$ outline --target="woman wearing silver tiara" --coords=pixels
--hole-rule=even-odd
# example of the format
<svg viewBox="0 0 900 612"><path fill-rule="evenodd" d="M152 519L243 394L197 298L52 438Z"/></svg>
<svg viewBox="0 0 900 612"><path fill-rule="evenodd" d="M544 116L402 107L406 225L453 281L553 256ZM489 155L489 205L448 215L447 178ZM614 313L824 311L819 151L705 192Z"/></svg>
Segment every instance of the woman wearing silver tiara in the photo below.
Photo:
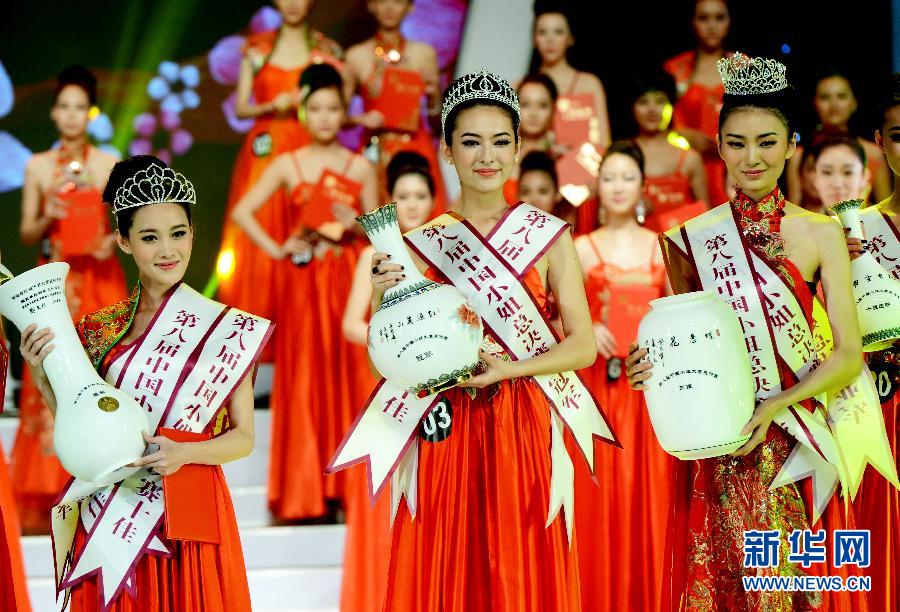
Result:
<svg viewBox="0 0 900 612"><path fill-rule="evenodd" d="M522 611L581 610L577 562L572 525L572 464L563 444L562 427L571 426L583 447L593 448L593 435L616 442L588 392L573 371L594 362L596 346L573 239L565 223L525 203L510 208L503 198L503 186L513 168L519 148L519 104L514 90L502 79L484 70L455 80L443 96L441 155L456 168L463 195L453 211L406 235L418 265L431 279L452 283L468 296L490 330L486 335L479 374L444 394L451 418L449 438L419 440L412 450L418 453L418 467L403 492L412 503L404 504L395 518L386 610ZM405 270L378 252L372 258L373 307L378 308L385 291L401 279ZM558 342L548 324L551 293L558 305L566 339ZM590 430L578 417L582 414L592 419Z"/></svg>
<svg viewBox="0 0 900 612"><path fill-rule="evenodd" d="M76 328L93 365L109 383L129 391L146 411L153 436L144 434L149 450L134 464L141 469L117 485L102 488L76 479L69 483L53 508L52 525L57 585L74 610L173 612L192 610L242 612L250 610L248 585L234 513L220 464L249 455L254 445L252 375L255 363L272 330L272 323L205 298L182 282L194 245L191 206L197 201L192 183L153 156L137 156L115 164L103 196L116 213L118 248L133 257L138 269L139 283L129 298L83 318ZM41 364L54 347L52 331L31 326L23 331L21 351L52 410L56 400Z"/></svg>
<svg viewBox="0 0 900 612"><path fill-rule="evenodd" d="M849 384L862 368L860 335L850 288L850 264L841 247L843 240L840 225L785 201L776 184L796 146L791 122L793 91L785 77L785 67L774 60L751 59L738 53L718 63L725 90L717 140L720 155L740 188L733 200L661 235L670 280L676 293L702 289L713 291L731 304L741 321L757 387L757 409L741 434L750 436L745 444L731 455L679 464L669 525L666 570L672 577L663 587L663 609L725 611L851 609L864 604L863 595L750 589L741 579L748 576L798 576L847 572L830 568L831 559L805 567L789 553L811 549L788 547L792 531L810 529L827 503L828 495L816 495L808 507L801 492L810 480L800 483L791 449L830 475L835 443L813 396ZM830 356L818 355L812 341L812 295L819 280L827 293L828 315L834 335L834 349ZM646 350L634 345L626 363L629 381L635 389L643 389L651 374ZM841 525L833 502L823 518L830 530Z"/></svg>

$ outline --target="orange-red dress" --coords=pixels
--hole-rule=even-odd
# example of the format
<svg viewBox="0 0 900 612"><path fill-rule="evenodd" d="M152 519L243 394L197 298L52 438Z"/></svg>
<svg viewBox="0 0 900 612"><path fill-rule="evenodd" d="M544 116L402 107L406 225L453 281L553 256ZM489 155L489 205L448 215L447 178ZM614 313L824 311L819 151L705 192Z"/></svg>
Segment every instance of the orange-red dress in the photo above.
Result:
<svg viewBox="0 0 900 612"><path fill-rule="evenodd" d="M342 612L364 612L382 609L387 587L387 581L391 547L390 510L390 493L386 490L377 498L375 504L371 504L367 472L362 469L346 470L345 497L346 521L346 535L340 606ZM365 347L355 347L363 351L361 365L356 371L356 394L355 405L361 409L367 402L377 383L365 363Z"/></svg>
<svg viewBox="0 0 900 612"><path fill-rule="evenodd" d="M862 484L853 506L858 528L871 530L872 550L871 566L865 572L872 577L872 589L869 595L870 608L873 612L882 610L897 610L900 605L898 590L900 583L900 492L869 466L865 472ZM900 398L900 347L896 344L889 349L876 353L866 353L870 367L879 372L879 377L888 375L891 379L889 387L894 391L889 397L883 398L882 408L888 439L896 462L900 435L900 420L897 415Z"/></svg>
<svg viewBox="0 0 900 612"><path fill-rule="evenodd" d="M600 611L638 610L650 612L659 608L670 484L674 471L674 459L659 446L650 422L643 393L630 389L622 367L599 356L594 365L580 372L585 382L607 414L622 445L622 449L599 443L595 444L595 465L602 466L598 472L599 488L583 462L576 462L576 490L575 517L579 543L582 600L585 609ZM656 243L643 264L624 269L603 260L592 235L588 239L600 262L586 272L585 287L593 322L607 324L611 285L639 285L656 288L660 297L665 291L665 266L653 262Z"/></svg>
<svg viewBox="0 0 900 612"><path fill-rule="evenodd" d="M211 519L218 522L219 544L171 539L165 543L172 553L169 558L147 554L139 560L134 581L137 591L137 600L123 591L105 612L181 612L199 610L206 612L245 612L251 609L246 572L235 515L227 485L220 466L211 466L214 471L216 487L215 514ZM98 357L94 364L102 373L126 347L119 342L131 326L139 292L135 290L129 298L84 318L77 327L80 339L90 355ZM72 587L70 610L74 612L101 611L96 574ZM75 537L76 547L84 546L86 534L80 522ZM215 420L207 427L214 436L220 433Z"/></svg>
<svg viewBox="0 0 900 612"><path fill-rule="evenodd" d="M718 131L718 120L725 88L720 84L714 87L709 87L692 81L696 60L696 51L687 51L664 62L663 68L673 76L679 91L679 97L674 107L673 122L676 129L685 128L698 130L714 141ZM716 150L704 155L703 161L707 177L710 202L724 202L729 200L730 196L726 191L726 173L724 164Z"/></svg>
<svg viewBox="0 0 900 612"><path fill-rule="evenodd" d="M575 534L570 548L561 516L546 527L551 469L550 450L551 438L550 407L538 384L528 378L502 381L496 394L488 400L485 390L479 390L475 400L459 387L444 394L452 408L451 434L437 444L420 440L419 449L417 516L413 520L406 505L402 504L395 522L385 611L510 612L581 611ZM537 270L531 269L523 279L543 313L548 310L548 298ZM429 272L431 279L447 281Z"/></svg>
<svg viewBox="0 0 900 612"><path fill-rule="evenodd" d="M40 392L34 384L29 370L24 368L20 398L20 424L11 455L10 472L23 532L27 534L49 533L50 510L58 494L70 477L60 464L53 450L53 418ZM114 254L107 260L99 260L91 256L72 257L64 260L71 266L66 281L66 299L74 321L109 304L121 300L126 294L124 273L118 260ZM59 259L43 256L38 260L38 266ZM102 193L91 188L99 201ZM108 227L108 219L103 222Z"/></svg>
<svg viewBox="0 0 900 612"><path fill-rule="evenodd" d="M675 170L671 173L654 176L646 176L644 180L644 192L652 207L652 212L646 219L645 226L649 229L659 232L668 230L668 227L662 227L657 216L661 213L690 203L695 200L692 190L690 178L681 172L687 156L687 151L681 151Z"/></svg>
<svg viewBox="0 0 900 612"><path fill-rule="evenodd" d="M26 583L20 544L20 528L2 445L0 445L0 610L27 612L31 610ZM2 402L2 393L0 393L0 402ZM0 392L3 386L0 382Z"/></svg>
<svg viewBox="0 0 900 612"><path fill-rule="evenodd" d="M269 510L280 520L296 520L324 516L327 511L326 500L343 501L344 473L324 475L325 469L360 407L354 385L360 370L367 367L364 349L351 344L342 336L341 323L362 242L348 232L343 241L317 256L308 264L297 266L287 260L280 262L277 274L277 316L282 331L275 336L275 374L271 405L272 417L272 450L268 487ZM312 186L304 177L299 163L295 163L299 183L290 195L291 206L303 206ZM353 161L352 155L342 174L346 173Z"/></svg>
<svg viewBox="0 0 900 612"><path fill-rule="evenodd" d="M234 257L234 268L230 276L219 277L218 299L235 307L272 320L275 310L275 280L274 263L248 236L229 220L228 214L259 178L268 165L280 154L304 146L310 142L309 134L294 112L285 116L271 114L259 117L244 139L236 160L232 175L220 253L231 252ZM277 31L250 36L243 51L254 66L255 73L252 86L253 98L258 105L273 101L279 94L297 89L300 75L304 67L285 69L268 61L277 40ZM281 242L288 237L286 225L286 208L288 204L283 193L278 192L257 212L257 219L269 234ZM319 61L333 61L341 55L340 47L334 42L318 32L311 32L308 42L311 55Z"/></svg>

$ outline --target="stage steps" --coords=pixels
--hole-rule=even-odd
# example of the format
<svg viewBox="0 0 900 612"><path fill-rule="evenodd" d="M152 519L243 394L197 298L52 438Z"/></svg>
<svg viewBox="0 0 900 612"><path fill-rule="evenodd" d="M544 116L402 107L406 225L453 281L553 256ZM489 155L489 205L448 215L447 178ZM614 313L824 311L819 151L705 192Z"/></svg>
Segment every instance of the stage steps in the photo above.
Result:
<svg viewBox="0 0 900 612"><path fill-rule="evenodd" d="M254 612L324 612L338 610L345 532L344 525L298 526L271 526L266 500L266 481L269 460L270 422L268 410L256 410L255 417L257 443L253 453L246 459L223 466L231 492L240 531ZM49 536L24 537L22 543L29 588L35 612L51 612L54 608L53 566ZM11 449L19 419L0 417L0 440L7 455Z"/></svg>

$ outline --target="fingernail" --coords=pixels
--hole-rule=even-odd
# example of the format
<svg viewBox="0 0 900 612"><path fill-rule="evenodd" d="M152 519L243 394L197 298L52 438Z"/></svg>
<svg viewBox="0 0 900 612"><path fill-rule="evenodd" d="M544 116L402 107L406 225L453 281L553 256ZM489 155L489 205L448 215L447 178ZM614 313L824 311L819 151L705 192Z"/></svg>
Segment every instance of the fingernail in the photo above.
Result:
<svg viewBox="0 0 900 612"><path fill-rule="evenodd" d="M402 273L401 278L406 278L406 276L407 275L403 274Z"/></svg>
<svg viewBox="0 0 900 612"><path fill-rule="evenodd" d="M400 268L402 270L406 269L405 268L405 266L401 265Z"/></svg>
<svg viewBox="0 0 900 612"><path fill-rule="evenodd" d="M387 258L390 259L392 256L389 254L387 254Z"/></svg>

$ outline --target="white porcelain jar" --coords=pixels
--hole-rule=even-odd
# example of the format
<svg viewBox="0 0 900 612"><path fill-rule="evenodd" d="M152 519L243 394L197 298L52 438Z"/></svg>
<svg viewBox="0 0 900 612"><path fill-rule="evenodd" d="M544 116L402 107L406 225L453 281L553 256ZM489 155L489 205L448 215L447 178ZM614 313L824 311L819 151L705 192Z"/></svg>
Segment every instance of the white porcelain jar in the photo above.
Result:
<svg viewBox="0 0 900 612"><path fill-rule="evenodd" d="M393 384L423 397L467 380L478 363L483 333L481 319L465 296L453 286L436 283L425 278L418 270L409 254L397 221L395 204L388 204L357 218L376 250L391 255L390 263L404 265L406 277L403 281L386 291L380 309L371 317L368 335L369 354L376 368Z"/></svg>
<svg viewBox="0 0 900 612"><path fill-rule="evenodd" d="M639 346L648 349L648 357L653 365L651 378L646 381L645 397L653 427L660 444L665 451L685 461L725 455L739 448L750 438L739 434L752 415L755 407L754 380L744 338L736 315L729 305L707 290L656 299L650 302L651 310L641 321L638 333Z"/></svg>
<svg viewBox="0 0 900 612"><path fill-rule="evenodd" d="M856 305L863 348L865 352L880 351L892 345L896 339L900 339L900 283L891 276L878 262L871 253L864 253L851 262L852 288ZM848 237L864 239L859 213L864 201L858 199L841 202L831 207L830 212L839 218L843 227L849 228Z"/></svg>
<svg viewBox="0 0 900 612"><path fill-rule="evenodd" d="M141 433L149 430L147 417L143 409L130 396L104 381L93 368L77 335L65 297L65 285L69 264L58 262L41 266L15 277L0 265L0 314L10 320L21 331L33 323L39 328L49 327L54 333L54 350L44 359L43 366L55 395L57 405L54 424L54 449L63 467L72 475L82 480L102 485L115 483L135 472L137 468L124 467L141 457L146 447Z"/></svg>

